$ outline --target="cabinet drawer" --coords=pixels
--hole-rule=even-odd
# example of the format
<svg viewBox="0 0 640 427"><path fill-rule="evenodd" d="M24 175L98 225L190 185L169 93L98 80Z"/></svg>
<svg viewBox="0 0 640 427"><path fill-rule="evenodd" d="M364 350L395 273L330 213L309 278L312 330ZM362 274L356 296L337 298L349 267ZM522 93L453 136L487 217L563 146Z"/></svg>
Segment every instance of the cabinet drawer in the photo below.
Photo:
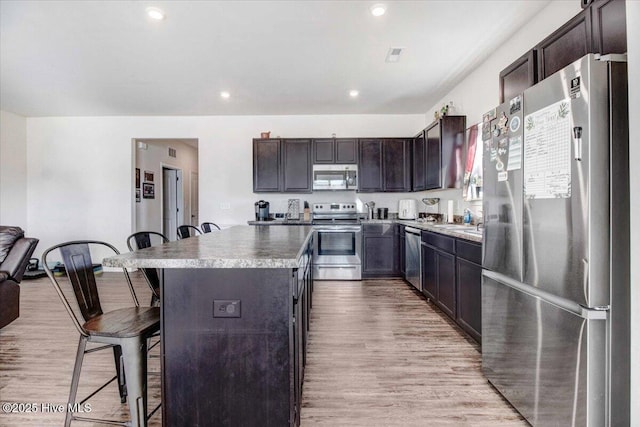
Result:
<svg viewBox="0 0 640 427"><path fill-rule="evenodd" d="M363 224L363 233L370 235L393 235L394 229L395 224L385 223L380 224Z"/></svg>
<svg viewBox="0 0 640 427"><path fill-rule="evenodd" d="M456 241L456 253L459 258L462 258L477 264L481 265L482 257L482 245L474 243L464 240L458 239Z"/></svg>
<svg viewBox="0 0 640 427"><path fill-rule="evenodd" d="M449 237L439 234L427 231L422 231L422 241L425 243L452 254L455 254L455 238Z"/></svg>

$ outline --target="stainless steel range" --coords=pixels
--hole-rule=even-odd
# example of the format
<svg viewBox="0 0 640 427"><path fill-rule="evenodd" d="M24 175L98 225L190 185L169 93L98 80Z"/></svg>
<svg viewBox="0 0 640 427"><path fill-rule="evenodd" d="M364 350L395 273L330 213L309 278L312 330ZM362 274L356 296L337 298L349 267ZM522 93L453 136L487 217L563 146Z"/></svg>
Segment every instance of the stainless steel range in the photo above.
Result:
<svg viewBox="0 0 640 427"><path fill-rule="evenodd" d="M313 205L314 243L314 280L361 280L361 262L362 228L359 223L356 203L317 203Z"/></svg>

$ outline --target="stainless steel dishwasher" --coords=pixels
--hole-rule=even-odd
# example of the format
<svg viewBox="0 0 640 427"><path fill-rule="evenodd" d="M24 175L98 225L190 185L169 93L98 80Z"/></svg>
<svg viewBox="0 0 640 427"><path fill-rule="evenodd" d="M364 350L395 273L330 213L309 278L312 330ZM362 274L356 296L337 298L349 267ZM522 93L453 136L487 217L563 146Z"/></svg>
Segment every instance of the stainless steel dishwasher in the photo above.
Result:
<svg viewBox="0 0 640 427"><path fill-rule="evenodd" d="M421 269L421 233L419 229L406 226L405 229L405 270L406 280L418 290L422 292Z"/></svg>

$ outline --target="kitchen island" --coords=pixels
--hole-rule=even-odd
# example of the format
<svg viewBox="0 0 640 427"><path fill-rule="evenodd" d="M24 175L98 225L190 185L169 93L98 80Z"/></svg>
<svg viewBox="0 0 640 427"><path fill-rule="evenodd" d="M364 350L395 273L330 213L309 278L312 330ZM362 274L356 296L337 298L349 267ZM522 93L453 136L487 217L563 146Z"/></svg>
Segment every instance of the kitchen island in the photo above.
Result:
<svg viewBox="0 0 640 427"><path fill-rule="evenodd" d="M161 338L163 426L254 425L269 426L298 425L312 289L312 227L263 227L238 226L105 259L102 264L109 267L161 268Z"/></svg>

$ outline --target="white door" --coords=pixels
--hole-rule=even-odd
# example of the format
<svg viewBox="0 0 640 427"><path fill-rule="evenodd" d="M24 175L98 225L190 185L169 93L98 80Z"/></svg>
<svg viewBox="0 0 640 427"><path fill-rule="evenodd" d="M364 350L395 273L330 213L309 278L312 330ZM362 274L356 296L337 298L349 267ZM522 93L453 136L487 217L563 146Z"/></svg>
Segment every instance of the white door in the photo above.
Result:
<svg viewBox="0 0 640 427"><path fill-rule="evenodd" d="M199 201L198 196L199 192L198 185L198 172L191 172L191 181L190 186L191 194L190 192L191 215L191 225L195 226L199 226Z"/></svg>
<svg viewBox="0 0 640 427"><path fill-rule="evenodd" d="M177 239L177 219L178 214L177 183L177 170L167 168L163 168L163 201L163 234L172 241Z"/></svg>

